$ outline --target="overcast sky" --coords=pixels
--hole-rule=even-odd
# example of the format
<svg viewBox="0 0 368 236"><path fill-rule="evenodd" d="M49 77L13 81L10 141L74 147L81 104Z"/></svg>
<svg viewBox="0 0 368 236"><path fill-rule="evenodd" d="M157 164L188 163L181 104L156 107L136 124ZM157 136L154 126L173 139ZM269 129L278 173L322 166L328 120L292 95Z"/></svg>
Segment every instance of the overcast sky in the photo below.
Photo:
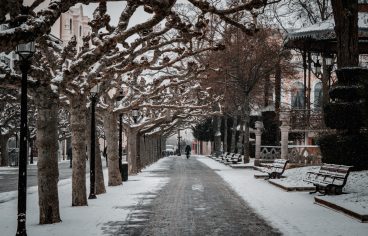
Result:
<svg viewBox="0 0 368 236"><path fill-rule="evenodd" d="M107 13L110 15L111 19L110 24L116 26L119 20L120 15L123 10L125 7L126 3L124 2L107 2ZM133 16L130 22L129 27L136 24L141 23L148 19L151 16L145 12L142 7L140 7ZM83 5L83 7L84 15L88 16L91 19L93 19L93 13L96 8L98 4L91 4L87 5Z"/></svg>

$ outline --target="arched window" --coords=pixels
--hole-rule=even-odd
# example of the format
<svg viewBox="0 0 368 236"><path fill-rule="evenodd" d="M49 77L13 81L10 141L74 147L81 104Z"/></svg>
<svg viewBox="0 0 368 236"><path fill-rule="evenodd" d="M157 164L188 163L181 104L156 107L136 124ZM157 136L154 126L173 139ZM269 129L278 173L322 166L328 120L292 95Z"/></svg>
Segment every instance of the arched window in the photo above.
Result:
<svg viewBox="0 0 368 236"><path fill-rule="evenodd" d="M301 82L297 82L293 85L291 93L291 107L295 109L303 109L304 107L304 86Z"/></svg>
<svg viewBox="0 0 368 236"><path fill-rule="evenodd" d="M319 83L315 84L314 89L314 108L317 109L321 109L322 105L323 92L322 89L322 82L317 82Z"/></svg>
<svg viewBox="0 0 368 236"><path fill-rule="evenodd" d="M72 19L69 20L70 31L72 32Z"/></svg>
<svg viewBox="0 0 368 236"><path fill-rule="evenodd" d="M82 36L82 26L79 26L79 36Z"/></svg>

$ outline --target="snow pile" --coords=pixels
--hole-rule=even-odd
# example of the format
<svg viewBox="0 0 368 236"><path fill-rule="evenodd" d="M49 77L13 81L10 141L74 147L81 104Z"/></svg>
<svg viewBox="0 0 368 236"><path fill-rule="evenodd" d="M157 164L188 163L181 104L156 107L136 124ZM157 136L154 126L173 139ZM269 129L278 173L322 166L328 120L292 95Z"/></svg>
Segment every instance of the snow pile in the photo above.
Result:
<svg viewBox="0 0 368 236"><path fill-rule="evenodd" d="M326 200L340 206L358 213L362 215L368 215L368 171L358 171L356 172L351 172L349 176L346 184L343 191L349 194L344 194L336 196L324 196L319 198Z"/></svg>

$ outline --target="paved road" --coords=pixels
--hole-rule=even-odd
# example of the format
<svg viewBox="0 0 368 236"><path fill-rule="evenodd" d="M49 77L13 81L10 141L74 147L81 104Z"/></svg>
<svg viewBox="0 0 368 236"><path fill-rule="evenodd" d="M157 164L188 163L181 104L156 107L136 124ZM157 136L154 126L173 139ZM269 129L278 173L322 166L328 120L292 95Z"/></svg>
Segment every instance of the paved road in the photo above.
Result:
<svg viewBox="0 0 368 236"><path fill-rule="evenodd" d="M182 157L176 157L167 161L170 168L166 171L160 170L158 174L170 177L170 181L157 195L147 194L133 210L132 208L126 221L112 222L104 226L106 235L129 235L172 236L177 235L184 236L188 235L209 236L224 235L228 236L243 235L281 235L278 231L274 229L266 222L257 215L214 171L198 161L193 157L187 160ZM152 200L148 205L143 203Z"/></svg>
<svg viewBox="0 0 368 236"><path fill-rule="evenodd" d="M16 167L12 168L0 169L0 193L5 192L18 190L18 169L19 168ZM37 166L35 165L28 165L27 174L27 186L29 187L33 186L37 186ZM59 180L69 178L71 177L71 168L69 168L69 162L63 162L59 163Z"/></svg>

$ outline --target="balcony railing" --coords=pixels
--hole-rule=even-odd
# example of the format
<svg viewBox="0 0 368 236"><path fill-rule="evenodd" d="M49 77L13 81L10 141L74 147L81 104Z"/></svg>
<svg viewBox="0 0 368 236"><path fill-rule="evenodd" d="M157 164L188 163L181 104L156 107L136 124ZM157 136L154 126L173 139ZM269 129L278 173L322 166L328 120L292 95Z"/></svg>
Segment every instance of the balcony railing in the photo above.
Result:
<svg viewBox="0 0 368 236"><path fill-rule="evenodd" d="M325 130L326 128L323 121L323 115L321 110L320 109L316 110L298 109L294 109L290 110L290 122L291 130Z"/></svg>

